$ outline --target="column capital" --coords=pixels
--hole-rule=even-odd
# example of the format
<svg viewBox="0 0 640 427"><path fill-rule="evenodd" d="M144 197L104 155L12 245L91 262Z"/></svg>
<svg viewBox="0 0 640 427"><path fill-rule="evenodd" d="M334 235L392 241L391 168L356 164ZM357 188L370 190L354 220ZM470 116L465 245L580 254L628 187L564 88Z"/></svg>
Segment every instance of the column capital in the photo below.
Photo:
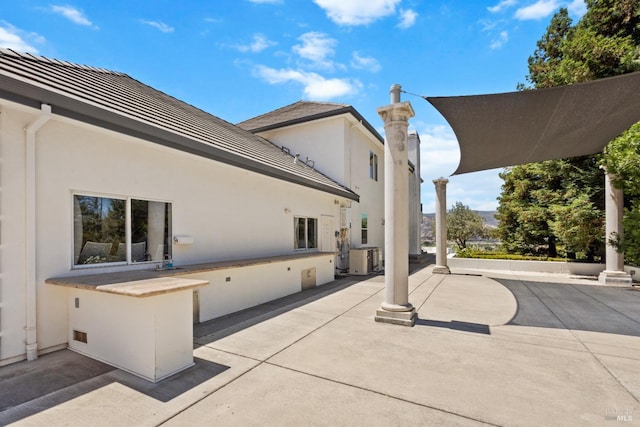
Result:
<svg viewBox="0 0 640 427"><path fill-rule="evenodd" d="M406 101L377 108L377 112L385 123L396 121L408 121L408 119L415 116L415 113L410 102Z"/></svg>
<svg viewBox="0 0 640 427"><path fill-rule="evenodd" d="M441 177L432 181L435 185L446 185L449 181L448 179Z"/></svg>

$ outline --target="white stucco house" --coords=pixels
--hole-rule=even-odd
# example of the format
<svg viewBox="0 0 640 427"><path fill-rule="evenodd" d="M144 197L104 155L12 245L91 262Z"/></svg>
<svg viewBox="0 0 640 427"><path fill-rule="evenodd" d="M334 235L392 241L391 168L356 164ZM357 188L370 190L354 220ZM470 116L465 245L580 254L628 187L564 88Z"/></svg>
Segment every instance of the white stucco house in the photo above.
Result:
<svg viewBox="0 0 640 427"><path fill-rule="evenodd" d="M155 382L192 365L192 323L214 318L332 281L342 262L341 243L347 239L350 247L383 247L382 137L350 106L332 107L321 116L286 129L249 132L150 87L122 73L0 49L0 366L68 347ZM318 146L296 144L298 139L316 142Z"/></svg>
<svg viewBox="0 0 640 427"><path fill-rule="evenodd" d="M355 258L359 254L354 249L370 248L375 249L373 264L374 270L382 266L384 242L384 192L383 137L350 105L321 102L300 101L239 123L238 126L264 138L296 157L298 161L315 169L357 193L361 198L357 201L349 201L342 209L340 227L337 243L338 256L336 262L339 272L365 273Z"/></svg>
<svg viewBox="0 0 640 427"><path fill-rule="evenodd" d="M361 249L373 249L373 269L381 268L384 257L384 139L376 129L350 105L324 102L300 101L244 121L236 125L272 142L286 152L294 155L299 161L312 167L360 195L359 201L350 201L343 209L337 245L338 255L336 264L339 271L358 273L363 272L358 258ZM420 226L422 219L420 196L420 139L416 130L409 132L409 150L410 248L409 254L421 255L420 242Z"/></svg>

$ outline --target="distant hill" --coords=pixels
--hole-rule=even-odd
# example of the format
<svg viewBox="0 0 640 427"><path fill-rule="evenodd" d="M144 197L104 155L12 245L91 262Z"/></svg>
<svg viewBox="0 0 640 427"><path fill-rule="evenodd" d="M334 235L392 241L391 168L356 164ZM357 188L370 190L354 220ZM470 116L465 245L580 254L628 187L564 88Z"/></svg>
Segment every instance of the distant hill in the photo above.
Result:
<svg viewBox="0 0 640 427"><path fill-rule="evenodd" d="M421 229L422 241L434 241L433 231L435 219L435 213L423 213L423 219ZM474 211L485 219L485 223L488 227L493 228L497 228L498 222L495 217L496 211Z"/></svg>

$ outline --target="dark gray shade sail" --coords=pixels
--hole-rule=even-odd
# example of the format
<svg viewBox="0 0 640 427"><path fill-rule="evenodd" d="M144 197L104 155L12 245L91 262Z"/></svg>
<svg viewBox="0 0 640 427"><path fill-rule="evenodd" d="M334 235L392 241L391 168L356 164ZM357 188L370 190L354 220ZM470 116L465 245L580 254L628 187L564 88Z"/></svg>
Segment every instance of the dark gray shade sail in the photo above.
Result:
<svg viewBox="0 0 640 427"><path fill-rule="evenodd" d="M459 166L453 175L549 160L573 157L598 153L613 139L640 120L640 71L619 76L583 83L551 88L498 94L446 97L430 97L426 98L444 117L452 127L460 146L461 156Z"/></svg>

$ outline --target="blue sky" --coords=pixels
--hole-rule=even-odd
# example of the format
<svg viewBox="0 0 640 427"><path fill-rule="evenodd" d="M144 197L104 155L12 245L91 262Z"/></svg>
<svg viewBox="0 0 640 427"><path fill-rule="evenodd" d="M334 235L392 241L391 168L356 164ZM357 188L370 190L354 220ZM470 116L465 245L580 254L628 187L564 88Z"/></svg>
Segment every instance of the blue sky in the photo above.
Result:
<svg viewBox="0 0 640 427"><path fill-rule="evenodd" d="M375 109L389 103L389 87L397 82L409 93L430 96L468 95L514 91L518 82L526 83L527 60L558 8L567 7L575 23L585 12L584 0L214 0L142 0L128 1L50 0L0 0L0 46L121 72L228 121L235 123L303 99L351 104L383 135L383 125ZM460 161L456 137L440 114L421 98L403 93L403 101L410 101L416 113L409 126L419 132L422 143L423 212L433 212L435 205L433 179L450 176ZM459 201L477 210L495 210L500 189L499 169L450 177L447 191L448 207Z"/></svg>

